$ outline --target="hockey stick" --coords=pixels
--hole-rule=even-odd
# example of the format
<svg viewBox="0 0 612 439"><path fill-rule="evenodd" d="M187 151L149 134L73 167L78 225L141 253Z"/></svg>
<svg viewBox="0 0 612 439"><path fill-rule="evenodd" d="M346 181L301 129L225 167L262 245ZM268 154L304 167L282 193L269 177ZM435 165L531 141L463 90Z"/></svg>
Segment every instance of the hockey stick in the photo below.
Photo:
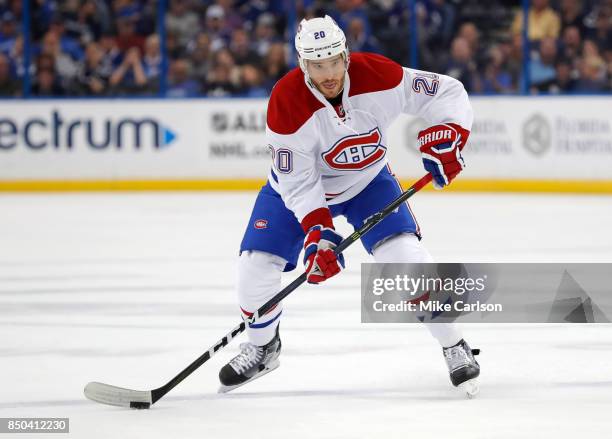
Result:
<svg viewBox="0 0 612 439"><path fill-rule="evenodd" d="M306 274L303 273L262 306L248 318L243 321L172 379L161 387L146 391L131 390L97 382L89 382L83 392L88 399L105 404L138 409L146 409L159 400L229 343L234 338L245 330L247 324L252 324L306 281ZM368 219L366 223L359 229L342 241L334 250L337 255L358 240L408 199L431 181L431 175L427 174L415 183L392 202L380 211Z"/></svg>

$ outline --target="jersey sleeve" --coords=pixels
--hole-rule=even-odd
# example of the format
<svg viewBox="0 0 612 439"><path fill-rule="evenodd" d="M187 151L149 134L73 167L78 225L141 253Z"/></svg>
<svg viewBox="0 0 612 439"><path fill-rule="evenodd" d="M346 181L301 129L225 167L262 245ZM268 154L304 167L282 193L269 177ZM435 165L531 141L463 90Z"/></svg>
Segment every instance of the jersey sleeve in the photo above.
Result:
<svg viewBox="0 0 612 439"><path fill-rule="evenodd" d="M419 116L431 124L448 123L455 123L470 131L473 121L473 111L466 91L461 82L449 76L403 67L403 80L397 88L402 106L401 112Z"/></svg>
<svg viewBox="0 0 612 439"><path fill-rule="evenodd" d="M288 136L276 133L267 126L266 133L267 141L272 150L273 158L273 170L281 197L287 208L293 212L301 224L303 220L309 213L321 208L328 208L315 151L316 141L313 135L308 135L308 125Z"/></svg>

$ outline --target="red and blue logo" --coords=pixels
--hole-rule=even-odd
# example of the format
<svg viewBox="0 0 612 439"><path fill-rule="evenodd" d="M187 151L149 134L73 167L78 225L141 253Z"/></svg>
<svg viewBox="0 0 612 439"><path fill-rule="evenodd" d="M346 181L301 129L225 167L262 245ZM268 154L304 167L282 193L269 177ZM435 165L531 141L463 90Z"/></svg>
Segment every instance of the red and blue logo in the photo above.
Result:
<svg viewBox="0 0 612 439"><path fill-rule="evenodd" d="M268 221L264 219L259 219L254 222L254 227L257 229L266 229L267 227Z"/></svg>
<svg viewBox="0 0 612 439"><path fill-rule="evenodd" d="M322 158L330 168L338 170L353 170L357 171L362 170L378 162L383 159L386 153L386 147L381 144L382 136L378 127L367 133L349 136L341 139L328 150L322 154Z"/></svg>

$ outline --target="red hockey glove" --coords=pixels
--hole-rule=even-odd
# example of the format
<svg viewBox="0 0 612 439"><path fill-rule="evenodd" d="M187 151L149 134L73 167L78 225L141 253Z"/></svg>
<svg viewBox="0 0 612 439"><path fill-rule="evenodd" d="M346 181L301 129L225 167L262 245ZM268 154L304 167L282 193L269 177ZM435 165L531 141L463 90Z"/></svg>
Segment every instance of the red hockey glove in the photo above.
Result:
<svg viewBox="0 0 612 439"><path fill-rule="evenodd" d="M336 256L333 250L342 240L342 237L334 230L332 218L329 209L325 208L320 208L308 214L303 220L301 224L306 234L304 242L304 262L307 279L309 283L317 284L331 277L340 272L345 265L343 255Z"/></svg>
<svg viewBox="0 0 612 439"><path fill-rule="evenodd" d="M418 145L421 152L424 166L427 171L432 174L434 187L440 189L449 184L461 171L465 165L461 155L461 151L465 145L469 136L470 132L458 125L453 123L435 125L418 133Z"/></svg>

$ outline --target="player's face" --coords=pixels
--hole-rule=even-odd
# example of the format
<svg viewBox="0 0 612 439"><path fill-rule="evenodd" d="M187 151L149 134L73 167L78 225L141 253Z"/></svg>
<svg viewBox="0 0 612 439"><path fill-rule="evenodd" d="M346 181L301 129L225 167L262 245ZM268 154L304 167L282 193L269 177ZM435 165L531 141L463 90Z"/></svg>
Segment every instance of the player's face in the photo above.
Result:
<svg viewBox="0 0 612 439"><path fill-rule="evenodd" d="M319 61L315 61L311 60L307 61L307 70L311 80L320 92L327 98L334 98L342 91L344 83L345 67L344 59L342 55L338 55L334 57Z"/></svg>

